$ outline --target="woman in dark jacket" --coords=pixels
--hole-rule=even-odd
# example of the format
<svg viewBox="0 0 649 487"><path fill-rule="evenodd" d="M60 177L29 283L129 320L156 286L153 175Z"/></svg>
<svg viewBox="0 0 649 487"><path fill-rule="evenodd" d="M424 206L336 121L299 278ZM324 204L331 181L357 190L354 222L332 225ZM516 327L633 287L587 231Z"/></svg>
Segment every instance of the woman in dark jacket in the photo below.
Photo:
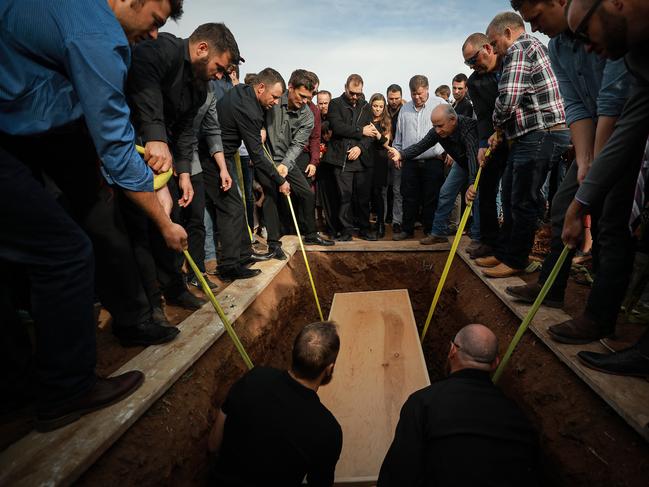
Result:
<svg viewBox="0 0 649 487"><path fill-rule="evenodd" d="M387 147L392 137L391 130L391 119L386 108L386 101L383 95L379 93L375 93L371 98L369 104L371 108L372 116L372 123L378 131L377 135L372 141L362 160L363 165L366 167L366 171L372 171L373 175L371 179L371 203L372 207L376 213L376 232L379 239L385 237L385 203L387 192L388 164Z"/></svg>

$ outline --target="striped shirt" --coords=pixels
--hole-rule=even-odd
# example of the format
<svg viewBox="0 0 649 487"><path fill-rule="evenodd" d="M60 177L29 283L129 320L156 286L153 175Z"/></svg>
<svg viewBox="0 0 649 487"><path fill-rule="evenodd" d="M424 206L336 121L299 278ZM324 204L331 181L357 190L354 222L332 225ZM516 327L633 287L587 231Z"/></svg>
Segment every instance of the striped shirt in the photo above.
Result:
<svg viewBox="0 0 649 487"><path fill-rule="evenodd" d="M503 60L503 69L493 115L494 126L504 130L507 139L515 139L531 131L546 129L565 122L564 104L560 93L557 79L552 68L547 49L537 38L523 33L509 48Z"/></svg>

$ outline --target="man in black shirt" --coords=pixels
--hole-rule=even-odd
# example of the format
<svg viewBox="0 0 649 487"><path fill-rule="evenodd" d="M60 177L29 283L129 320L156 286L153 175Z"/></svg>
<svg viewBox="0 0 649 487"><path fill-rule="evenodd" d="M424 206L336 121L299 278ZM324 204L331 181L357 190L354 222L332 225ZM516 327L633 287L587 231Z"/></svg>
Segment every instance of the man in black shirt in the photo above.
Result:
<svg viewBox="0 0 649 487"><path fill-rule="evenodd" d="M285 486L300 486L305 476L309 486L332 486L335 469L342 447L342 430L335 418L320 402L317 393L319 387L331 381L340 343L335 324L331 322L317 322L304 327L295 339L290 371L282 371L267 367L256 367L233 385L219 413L208 441L209 449L218 452L216 467L217 485L240 486L278 485Z"/></svg>
<svg viewBox="0 0 649 487"><path fill-rule="evenodd" d="M447 378L412 394L403 406L393 442L385 457L379 474L378 487L403 486L415 487L428 486L442 487L456 485L471 485L507 487L537 485L537 437L529 422L517 405L506 397L492 382L489 374L499 365L497 337L484 325L472 324L461 329L451 343L447 361L450 374Z"/></svg>
<svg viewBox="0 0 649 487"><path fill-rule="evenodd" d="M221 125L221 135L225 157L230 171L234 174L234 156L243 141L258 175L263 174L265 178L273 182L281 193L290 194L290 185L276 168L269 154L266 154L263 144L261 132L264 125L265 112L278 104L285 89L285 82L279 73L271 68L266 68L256 75L254 86L239 84L227 92L222 99L217 102L218 117ZM250 246L241 198L231 191L229 202L231 209L227 211L232 214L241 213L241 218L236 221L236 225L231 227L222 225L219 226L220 237L240 241L242 246ZM239 254L228 257L228 261L219 263L219 276L226 278L237 278L247 271L241 266L246 262L235 263ZM282 260L287 258L279 246L268 255ZM229 234L224 237L223 232Z"/></svg>
<svg viewBox="0 0 649 487"><path fill-rule="evenodd" d="M440 104L432 111L431 118L433 127L422 140L400 152L394 148L389 149L390 158L397 164L403 160L410 160L439 143L455 162L442 186L430 234L419 242L428 245L447 242L449 216L454 206L458 194L463 192L465 187L473 184L477 171L478 136L477 127L477 122L473 119L458 115L450 104ZM475 199L474 206L474 216L471 228L471 238L475 241L480 241L479 203Z"/></svg>
<svg viewBox="0 0 649 487"><path fill-rule="evenodd" d="M460 73L453 78L452 85L452 89L454 101L452 105L458 115L465 116L472 119L474 116L473 104L469 98L467 88L467 83L468 79L466 75L462 73Z"/></svg>
<svg viewBox="0 0 649 487"><path fill-rule="evenodd" d="M488 37L482 33L474 33L467 38L462 49L465 64L474 70L468 80L468 89L477 119L479 139L478 162L484 163L489 138L494 132L492 117L498 92L498 85L500 61L489 42ZM481 245L470 252L471 259L492 255L500 237L500 227L498 218L497 199L501 178L508 158L508 144L501 144L491 155L488 162L483 169L480 182L480 205L479 209Z"/></svg>
<svg viewBox="0 0 649 487"><path fill-rule="evenodd" d="M168 184L169 191L173 197L172 220L179 222L181 218L181 209L187 208L193 203L194 191L191 180L191 167L196 140L193 124L199 109L206 101L208 81L223 73L230 64L239 62L239 50L233 35L224 24L208 23L198 27L188 39L182 39L167 33L160 34L157 40L140 43L133 51L133 61L129 74L127 90L135 130L145 147L145 156L151 166L156 160L163 161L172 160L177 178L171 178ZM132 233L136 242L136 257L144 278L145 286L150 302L161 311L161 287L168 304L175 304L190 309L198 309L205 301L196 297L187 290L182 272L182 257L162 246L160 236L153 232L151 242L152 256L148 249L148 233L144 215L131 205L125 207ZM199 198L199 203L205 199Z"/></svg>
<svg viewBox="0 0 649 487"><path fill-rule="evenodd" d="M363 96L363 79L357 74L351 74L345 83L345 92L339 97L332 100L329 106L328 118L332 134L327 151L323 158L323 162L333 166L339 192L339 203L338 218L340 225L338 239L342 241L352 240L354 221L352 206L352 196L355 191L358 202L358 225L360 229L359 236L366 239L377 240L370 230L369 209L370 191L371 185L366 184L364 170L360 158L362 152L367 151L373 137L377 136L377 130L371 123L371 110Z"/></svg>

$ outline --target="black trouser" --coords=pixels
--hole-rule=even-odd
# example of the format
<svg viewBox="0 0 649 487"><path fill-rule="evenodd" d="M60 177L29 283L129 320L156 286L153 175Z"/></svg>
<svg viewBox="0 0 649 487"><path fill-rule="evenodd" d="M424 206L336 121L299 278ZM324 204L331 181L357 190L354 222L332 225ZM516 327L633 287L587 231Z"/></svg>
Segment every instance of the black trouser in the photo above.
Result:
<svg viewBox="0 0 649 487"><path fill-rule="evenodd" d="M340 167L335 167L334 172L339 192L339 201L340 203L338 216L341 226L341 232L345 234L352 234L354 225L354 216L352 206L354 194L356 196L358 225L361 232L367 232L370 228L370 201L372 176L372 171L365 168L359 171L350 171Z"/></svg>
<svg viewBox="0 0 649 487"><path fill-rule="evenodd" d="M635 243L629 229L629 221L640 162L633 161L623 175L613 186L606 196L601 207L591 209L596 230L593 236L598 256L598 268L584 312L585 316L597 322L603 331L610 331L614 329L618 313L629 284L634 258ZM551 217L552 231L551 249L545 259L539 280L540 285L545 282L564 247L561 237L565 214L579 187L577 180L577 166L574 162L568 170L553 200ZM574 250L568 256L557 277L551 291L553 296L562 299L568 280Z"/></svg>
<svg viewBox="0 0 649 487"><path fill-rule="evenodd" d="M478 187L479 196L480 230L480 242L495 248L499 242L500 232L500 227L498 219L497 198L500 185L500 181L507 162L508 152L506 148L506 144L503 144L503 148L499 148L490 159L482 171Z"/></svg>
<svg viewBox="0 0 649 487"><path fill-rule="evenodd" d="M144 290L129 237L113 189L108 186L101 175L94 145L80 123L59 131L38 137L9 138L10 147L4 147L11 152L20 154L23 160L44 171L56 184L62 192L71 214L91 239L95 252L96 290L101 302L113 317L112 329L133 326L151 319L151 307Z"/></svg>
<svg viewBox="0 0 649 487"><path fill-rule="evenodd" d="M253 191L254 169L250 164L250 157L244 156L240 157L243 180L240 184L243 185L244 193L245 194L247 222L251 231L254 231L254 222L255 200Z"/></svg>
<svg viewBox="0 0 649 487"><path fill-rule="evenodd" d="M371 190L371 204L376 214L376 221L377 225L383 225L385 222L385 208L384 195L387 188L386 186L380 185L373 183Z"/></svg>
<svg viewBox="0 0 649 487"><path fill-rule="evenodd" d="M536 130L520 136L511 145L506 169L502 179L502 193L504 220L501 243L495 254L499 260L514 269L523 269L528 265L529 255L533 245L540 214L545 201L542 195L542 187L546 180L548 172L559 163L563 154L568 147L570 135L567 130L548 131L544 130Z"/></svg>
<svg viewBox="0 0 649 487"><path fill-rule="evenodd" d="M126 223L144 288L150 304L154 307L162 307L162 294L167 298L172 299L185 292L186 288L181 268L183 259L181 255L168 248L160 232L141 209L120 192L120 207ZM175 223L180 223L180 208L177 202L180 197L177 183L175 177L172 177L167 184L173 203L171 218ZM204 248L201 259L196 261L198 267L204 271Z"/></svg>
<svg viewBox="0 0 649 487"><path fill-rule="evenodd" d="M288 173L286 180L290 183L292 201L297 202L294 206L297 221L304 236L312 236L316 235L315 210L315 197L305 176L298 167L294 166ZM281 245L280 239L282 235L279 211L279 198L287 198L278 191L277 184L261 171L257 171L256 175L259 182L263 187L265 196L262 208L268 234L268 244L270 248L275 248Z"/></svg>
<svg viewBox="0 0 649 487"><path fill-rule="evenodd" d="M49 160L62 171L65 163L61 154L49 152L31 153L21 161L0 147L0 192L6 200L0 207L0 220L4 228L0 233L0 258L24 266L30 279L32 313L35 323L36 357L35 364L40 386L38 392L39 407L55 407L65 400L88 391L95 383L96 347L93 305L94 295L94 262L92 245L88 236L33 176L26 164L36 168L42 160ZM0 146L9 145L4 137L0 137ZM68 146L67 153L72 152L73 146ZM85 161L92 165L95 160Z"/></svg>
<svg viewBox="0 0 649 487"><path fill-rule="evenodd" d="M422 224L426 234L430 233L441 187L444 181L444 162L440 159L421 159L419 160L405 160L402 165L401 186L401 193L403 200L403 213L402 230L407 233L413 233L420 206L422 210Z"/></svg>
<svg viewBox="0 0 649 487"><path fill-rule="evenodd" d="M217 259L220 270L226 270L235 266L252 255L252 250L249 233L247 228L243 201L236 183L227 191L221 190L217 175L204 173L204 185L208 211L213 206L218 224L218 235L220 246L217 251ZM226 163L230 174L236 174L234 158L227 158Z"/></svg>
<svg viewBox="0 0 649 487"><path fill-rule="evenodd" d="M334 236L341 231L341 225L339 219L339 193L335 175L335 166L324 162L319 165L316 175L317 183L317 188L330 235Z"/></svg>
<svg viewBox="0 0 649 487"><path fill-rule="evenodd" d="M201 272L205 273L205 241L206 233L204 221L205 203L205 191L203 175L204 174L201 173L191 176L191 180L194 192L193 198L189 206L185 208L180 208L180 224L186 229L188 236L188 251Z"/></svg>

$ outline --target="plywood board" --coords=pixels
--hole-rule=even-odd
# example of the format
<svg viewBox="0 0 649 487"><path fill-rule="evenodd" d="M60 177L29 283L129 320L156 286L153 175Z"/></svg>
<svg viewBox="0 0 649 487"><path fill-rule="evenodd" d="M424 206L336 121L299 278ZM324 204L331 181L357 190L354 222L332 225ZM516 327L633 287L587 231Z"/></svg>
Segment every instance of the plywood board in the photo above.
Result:
<svg viewBox="0 0 649 487"><path fill-rule="evenodd" d="M577 356L578 351L586 350L604 353L609 352L601 343L597 342L586 345L567 345L558 343L551 339L547 330L549 326L571 319L563 310L541 306L530 326L530 330L563 362L630 425L649 442L649 382L642 378L616 376L599 372L582 365ZM518 277L499 279L487 278L481 273L482 269L463 252L458 252L461 258L500 299L522 320L531 306L514 300L507 295L505 289L509 286L525 285L524 281ZM459 246L460 250L466 247L470 241L465 236ZM524 354L524 350L519 350L515 353Z"/></svg>
<svg viewBox="0 0 649 487"><path fill-rule="evenodd" d="M430 384L424 359L407 290L382 291L335 294L329 319L338 322L341 346L332 383L319 389L319 395L323 403L334 415L341 425L343 432L343 449L336 470L336 483L368 482L376 481L381 464L393 438L401 407L410 394Z"/></svg>
<svg viewBox="0 0 649 487"><path fill-rule="evenodd" d="M385 252L434 252L449 251L451 244L446 243L431 245L421 245L418 240L412 240L396 241L388 240L368 241L355 239L347 242L337 242L332 246L325 246L309 245L305 246L305 251L316 252L358 252L362 251Z"/></svg>
<svg viewBox="0 0 649 487"><path fill-rule="evenodd" d="M144 413L224 332L223 325L209 302L190 316L179 325L181 332L176 340L165 345L148 347L118 370L115 374L135 369L145 372L145 382L137 391L126 399L110 407L88 415L76 422L58 430L48 433L32 432L0 453L0 485L23 486L41 486L70 485ZM263 272L254 279L235 281L216 296L231 322L235 321L267 286L288 262L273 259L256 265ZM286 253L292 256L299 245L295 237L286 237L283 246Z"/></svg>

